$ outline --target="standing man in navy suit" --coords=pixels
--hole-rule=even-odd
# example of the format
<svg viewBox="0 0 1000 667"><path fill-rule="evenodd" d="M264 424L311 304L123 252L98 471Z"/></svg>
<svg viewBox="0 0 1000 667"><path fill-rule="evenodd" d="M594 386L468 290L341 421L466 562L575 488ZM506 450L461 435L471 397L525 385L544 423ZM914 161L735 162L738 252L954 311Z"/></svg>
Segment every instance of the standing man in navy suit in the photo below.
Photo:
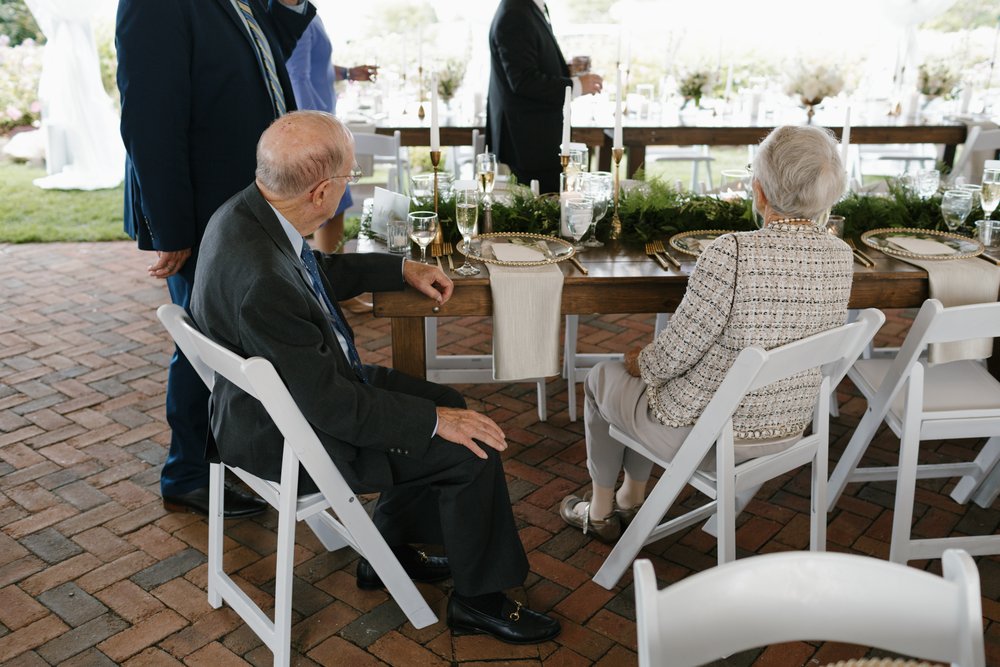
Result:
<svg viewBox="0 0 1000 667"><path fill-rule="evenodd" d="M317 10L305 0L119 0L115 39L119 61L117 76L122 105L121 131L127 152L125 183L125 231L138 242L139 249L156 252L147 273L166 281L172 301L188 310L200 243L208 221L218 207L254 179L256 141L275 118L295 108L294 97L284 62ZM167 419L172 431L170 447L161 475L161 491L166 509L208 514L208 464L205 456L208 427L208 391L186 358L177 349L170 364L166 403ZM247 516L264 511L264 501L229 489L225 501L226 517Z"/></svg>
<svg viewBox="0 0 1000 667"><path fill-rule="evenodd" d="M519 181L526 184L533 179L539 180L541 192L555 192L558 188L559 160L562 120L562 109L566 86L572 86L574 96L601 92L601 76L588 73L573 77L553 33L544 0L501 0L490 27L489 42L491 57L491 74L488 93L487 142L500 161L506 163Z"/></svg>

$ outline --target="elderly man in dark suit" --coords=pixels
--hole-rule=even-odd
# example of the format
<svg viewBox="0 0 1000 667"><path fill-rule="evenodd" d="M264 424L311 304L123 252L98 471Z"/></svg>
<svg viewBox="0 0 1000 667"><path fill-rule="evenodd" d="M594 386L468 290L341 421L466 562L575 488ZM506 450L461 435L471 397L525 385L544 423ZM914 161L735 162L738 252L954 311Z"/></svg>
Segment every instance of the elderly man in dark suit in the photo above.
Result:
<svg viewBox="0 0 1000 667"><path fill-rule="evenodd" d="M142 250L156 251L156 258L148 268L149 275L166 281L173 302L188 308L201 238L209 218L219 206L253 179L255 146L261 133L275 118L294 107L294 98L284 62L315 13L315 8L300 0L119 0L116 39L119 63L117 75L122 103L121 133L127 150L124 227ZM166 509L208 514L208 465L205 459L208 416L208 391L179 349L170 363L165 411L172 431L169 451L161 475L161 491ZM247 516L265 510L264 502L229 488L226 499L226 516Z"/></svg>
<svg viewBox="0 0 1000 667"><path fill-rule="evenodd" d="M601 76L587 73L571 77L570 69L558 45L549 22L547 9L543 0L501 0L492 22L489 35L491 58L491 74L488 93L487 140L500 161L506 163L519 181L526 184L533 179L539 180L541 192L553 192L558 190L559 158L563 102L566 86L572 86L574 96L600 92L602 84Z"/></svg>
<svg viewBox="0 0 1000 667"><path fill-rule="evenodd" d="M347 184L355 175L351 133L331 115L320 111L297 111L279 119L260 137L256 182L227 201L212 218L204 236L192 302L193 317L204 333L243 357L260 356L273 362L300 409L350 485L358 492L381 492L373 520L413 579L432 582L452 575L455 589L448 603L447 622L455 633L484 633L515 644L549 640L559 632L559 622L510 601L502 591L523 584L529 566L513 518L499 452L507 448L503 432L490 418L467 409L456 391L379 366L362 365L351 332L337 303L361 292L402 289L405 283L443 304L450 296L454 285L438 267L378 254L328 255L312 251L303 237L313 233L335 210ZM221 378L212 393L212 429L221 459L268 479L279 480L283 439L258 402ZM362 560L358 567L358 586L369 589L382 585L368 563ZM415 543L443 544L447 558L429 557L409 545Z"/></svg>

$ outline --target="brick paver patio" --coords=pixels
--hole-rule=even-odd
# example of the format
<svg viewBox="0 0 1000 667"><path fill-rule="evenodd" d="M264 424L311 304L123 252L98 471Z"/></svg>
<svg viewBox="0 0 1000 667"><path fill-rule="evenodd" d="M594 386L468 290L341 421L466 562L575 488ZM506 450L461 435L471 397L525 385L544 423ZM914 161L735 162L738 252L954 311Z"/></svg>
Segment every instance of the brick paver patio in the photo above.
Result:
<svg viewBox="0 0 1000 667"><path fill-rule="evenodd" d="M171 346L153 311L168 298L163 284L145 277L146 258L127 243L0 246L0 665L270 665L271 654L230 608L212 609L205 598L206 522L197 516L164 512L158 494L158 473L169 434L164 419L164 383ZM354 553L327 553L300 524L295 574L293 665L356 665L634 665L637 658L631 575L611 593L589 581L609 549L566 527L557 516L559 499L587 484L582 422L568 423L564 381L548 382L549 421L537 422L533 384L461 386L472 407L488 412L507 431L510 447L505 455L510 491L533 571L520 595L563 620L563 634L541 646L514 647L480 637L453 638L443 623L415 631L384 592L360 592L354 585ZM769 483L741 517L737 534L740 556L808 547L808 469ZM829 520L829 549L886 557L892 516L893 484L852 485ZM227 564L256 600L268 601L273 590L275 513L228 525ZM924 481L918 485L915 531L927 535L995 532L1000 519L999 511L955 505L946 494L953 482ZM654 544L643 553L653 561L662 586L715 565L715 540L696 528ZM739 654L719 664L769 666L817 665L879 653L858 646L799 642ZM609 316L580 322L582 349L620 351L651 337L652 316ZM1000 559L979 557L988 665L1000 663ZM451 352L489 349L489 321L465 319L445 323L440 338ZM387 362L390 356L388 322L367 316L350 317L367 361ZM841 389L841 416L833 421L832 456L838 456L865 405L847 382ZM896 461L895 438L882 432L870 454L872 461ZM421 585L421 589L441 618L450 585ZM926 456L947 459L970 448L968 441L951 441L930 448ZM885 329L890 338L905 331L906 319L895 317ZM939 574L939 560L911 564Z"/></svg>

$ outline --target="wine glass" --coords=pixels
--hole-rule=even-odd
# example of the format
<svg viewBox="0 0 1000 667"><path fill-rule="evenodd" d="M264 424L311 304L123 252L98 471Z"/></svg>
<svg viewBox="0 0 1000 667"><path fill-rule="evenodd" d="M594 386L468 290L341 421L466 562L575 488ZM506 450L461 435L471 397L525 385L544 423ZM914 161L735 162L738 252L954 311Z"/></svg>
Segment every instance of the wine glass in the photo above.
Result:
<svg viewBox="0 0 1000 667"><path fill-rule="evenodd" d="M571 198L567 198L562 201L562 234L574 241L574 248L580 249L579 241L590 227L593 221L594 199L584 196L579 196Z"/></svg>
<svg viewBox="0 0 1000 667"><path fill-rule="evenodd" d="M1000 202L1000 169L985 169L982 177L981 206L985 214L985 218L989 220Z"/></svg>
<svg viewBox="0 0 1000 667"><path fill-rule="evenodd" d="M409 235L411 239L419 245L421 252L421 262L427 264L426 253L427 246L432 242L436 235L438 227L438 215L431 211L415 211L408 214L409 230Z"/></svg>
<svg viewBox="0 0 1000 667"><path fill-rule="evenodd" d="M915 180L915 184L917 192L921 199L928 199L936 193L940 185L940 172L935 169L918 170Z"/></svg>
<svg viewBox="0 0 1000 667"><path fill-rule="evenodd" d="M479 191L482 195L484 206L488 208L492 202L492 193L494 188L498 165L496 155L491 153L482 153L475 156L475 166L476 180Z"/></svg>
<svg viewBox="0 0 1000 667"><path fill-rule="evenodd" d="M613 181L613 176L611 172L591 172L584 174L583 188L584 195L594 200L593 211L593 217L590 227L592 233L589 239L582 244L585 247L592 248L603 247L603 243L596 238L596 225L606 214L612 197Z"/></svg>
<svg viewBox="0 0 1000 667"><path fill-rule="evenodd" d="M477 190L472 188L462 188L455 191L456 221L459 230L462 234L463 239L465 262L454 272L460 275L469 276L480 274L480 270L470 264L469 257L472 235L476 228L478 213L478 204L479 198Z"/></svg>
<svg viewBox="0 0 1000 667"><path fill-rule="evenodd" d="M943 218L950 232L954 232L962 225L972 210L972 194L966 190L947 190L942 197L942 201L940 206Z"/></svg>

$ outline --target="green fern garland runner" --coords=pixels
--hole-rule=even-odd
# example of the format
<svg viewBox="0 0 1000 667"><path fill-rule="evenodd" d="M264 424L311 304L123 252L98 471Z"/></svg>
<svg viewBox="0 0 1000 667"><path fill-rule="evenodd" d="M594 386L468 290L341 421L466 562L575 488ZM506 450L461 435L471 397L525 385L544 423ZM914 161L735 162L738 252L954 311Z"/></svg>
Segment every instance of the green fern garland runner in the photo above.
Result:
<svg viewBox="0 0 1000 667"><path fill-rule="evenodd" d="M618 213L622 224L621 242L630 246L639 246L650 240L668 238L676 233L701 229L748 230L756 229L749 200L724 201L714 197L677 191L662 181L647 181L648 191L622 192ZM845 217L845 235L855 237L871 229L889 227L904 227L946 230L940 211L941 196L934 196L924 201L897 183L890 181L888 195L850 194L835 205L832 212ZM492 211L494 232L525 232L555 236L559 235L559 203L556 197L534 198L526 189L517 189L509 203L494 203ZM461 240L454 218L454 199L439 200L439 214L445 240L456 243ZM608 213L597 225L597 238L606 241L610 233L612 212L610 206ZM972 222L985 216L978 207L970 215L965 227L968 234ZM428 207L411 204L411 210L420 210ZM362 234L371 235L363 226Z"/></svg>

